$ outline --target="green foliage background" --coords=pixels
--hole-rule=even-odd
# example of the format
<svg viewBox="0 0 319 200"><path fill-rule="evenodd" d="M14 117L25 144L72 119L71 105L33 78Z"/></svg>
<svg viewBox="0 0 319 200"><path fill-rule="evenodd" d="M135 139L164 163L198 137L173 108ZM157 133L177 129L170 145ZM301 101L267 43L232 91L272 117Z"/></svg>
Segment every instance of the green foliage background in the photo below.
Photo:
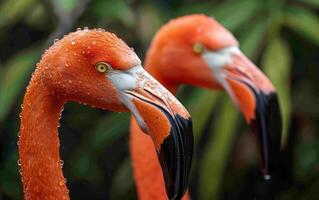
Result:
<svg viewBox="0 0 319 200"><path fill-rule="evenodd" d="M206 1L184 0L14 0L0 0L0 199L23 199L17 159L17 134L19 130L19 112L24 92L33 70L43 51L52 43L54 38L59 38L78 27L100 27L117 34L133 47L139 56L143 58L153 36L160 26L173 17L194 13L203 13L213 16L235 34L240 42L242 51L257 64L270 78L278 90L284 123L284 132L283 141L285 160L282 167L286 170L287 175L278 188L277 199L315 199L319 197L319 105L319 86L318 82L319 72L319 0L216 0ZM204 90L184 86L179 91L178 98L186 105L193 117L196 147L190 193L194 199L252 199L255 190L261 185L258 157L254 139L242 117L224 93ZM64 111L60 129L61 147L61 155L64 161L64 171L72 199L136 199L128 148L129 114L108 113L73 103L68 103Z"/></svg>

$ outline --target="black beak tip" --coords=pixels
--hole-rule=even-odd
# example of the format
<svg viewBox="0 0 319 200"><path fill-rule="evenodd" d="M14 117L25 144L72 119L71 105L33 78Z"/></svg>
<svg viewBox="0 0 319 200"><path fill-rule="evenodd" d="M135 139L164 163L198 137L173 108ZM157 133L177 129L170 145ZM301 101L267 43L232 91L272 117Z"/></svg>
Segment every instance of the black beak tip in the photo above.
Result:
<svg viewBox="0 0 319 200"><path fill-rule="evenodd" d="M262 165L264 177L265 180L271 180L278 167L278 163L280 159L281 150L280 145L281 145L281 141L282 123L280 110L277 95L275 92L269 94L265 94L261 92L255 92L256 103L257 101L255 112L256 118L250 121L250 125L252 130L256 135L259 142L260 150L262 161Z"/></svg>
<svg viewBox="0 0 319 200"><path fill-rule="evenodd" d="M189 183L189 179L191 168L192 157L193 151L193 138L192 123L191 119L185 119L179 115L173 116L175 117L170 116L169 118L172 126L169 136L165 138L158 153L158 155L163 171L165 183L167 194L170 200L178 200L182 198L186 191Z"/></svg>

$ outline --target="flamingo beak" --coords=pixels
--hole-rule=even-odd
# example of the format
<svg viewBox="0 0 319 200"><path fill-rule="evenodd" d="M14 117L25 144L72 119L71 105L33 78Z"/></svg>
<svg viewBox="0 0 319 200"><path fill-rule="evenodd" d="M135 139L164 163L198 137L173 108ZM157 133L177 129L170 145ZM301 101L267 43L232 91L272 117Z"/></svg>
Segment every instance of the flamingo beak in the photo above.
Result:
<svg viewBox="0 0 319 200"><path fill-rule="evenodd" d="M192 122L188 112L171 93L167 90L140 66L136 66L125 72L126 73L110 74L108 77L118 89L120 98L122 102L132 113L136 119L140 128L151 137L154 143L163 172L167 194L170 199L181 199L187 189L188 185L192 158L193 146Z"/></svg>
<svg viewBox="0 0 319 200"><path fill-rule="evenodd" d="M280 151L282 124L281 115L276 92L274 87L269 80L236 46L232 47L229 47L216 52L212 52L208 51L204 52L203 57L206 62L213 71L213 76L230 96L232 100L241 111L256 137L258 142L261 156L264 179L269 180L274 173L279 159Z"/></svg>

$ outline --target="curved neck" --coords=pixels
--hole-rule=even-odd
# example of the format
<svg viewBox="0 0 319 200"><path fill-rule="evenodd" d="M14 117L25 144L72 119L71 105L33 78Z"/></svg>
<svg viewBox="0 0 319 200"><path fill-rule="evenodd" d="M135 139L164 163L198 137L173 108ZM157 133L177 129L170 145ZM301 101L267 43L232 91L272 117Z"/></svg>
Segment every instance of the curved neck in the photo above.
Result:
<svg viewBox="0 0 319 200"><path fill-rule="evenodd" d="M69 197L65 179L63 175L59 151L60 142L58 136L58 123L64 103L64 101L53 94L51 92L38 76L32 78L25 95L22 108L19 141L19 162L21 169L24 194L26 200L31 199L69 199Z"/></svg>

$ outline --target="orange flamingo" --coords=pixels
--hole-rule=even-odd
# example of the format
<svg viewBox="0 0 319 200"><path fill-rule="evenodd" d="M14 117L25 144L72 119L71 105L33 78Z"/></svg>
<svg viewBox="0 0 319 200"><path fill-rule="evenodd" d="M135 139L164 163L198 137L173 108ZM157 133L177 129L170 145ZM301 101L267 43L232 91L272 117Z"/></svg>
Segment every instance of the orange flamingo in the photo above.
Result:
<svg viewBox="0 0 319 200"><path fill-rule="evenodd" d="M262 170L265 179L270 179L275 167L277 160L276 156L280 153L281 125L281 118L275 89L271 83L261 71L239 50L237 41L229 31L228 31L214 19L208 16L195 14L178 18L171 21L162 27L155 36L147 53L145 61L146 70L151 74L174 94L179 85L183 83L215 90L225 90L239 109L240 109L255 135L260 148L262 164ZM134 174L139 200L166 200L164 184L161 171L156 156L154 148L149 137L143 133L138 127L135 120L131 119L131 138L130 143ZM186 194L183 199L190 199Z"/></svg>
<svg viewBox="0 0 319 200"><path fill-rule="evenodd" d="M191 122L189 114L173 95L162 86L142 68L140 60L131 48L113 34L100 29L92 30L85 29L77 31L66 36L61 40L57 42L43 55L41 60L38 64L27 89L23 102L19 140L19 155L24 194L26 200L47 199L69 199L68 191L61 167L58 132L59 122L64 104L68 101L74 101L108 110L120 112L130 110L138 121L139 126L152 137L156 149L162 161L162 165L167 181L167 188L174 188L175 195L182 196L187 187L187 182L190 170L193 140Z"/></svg>

